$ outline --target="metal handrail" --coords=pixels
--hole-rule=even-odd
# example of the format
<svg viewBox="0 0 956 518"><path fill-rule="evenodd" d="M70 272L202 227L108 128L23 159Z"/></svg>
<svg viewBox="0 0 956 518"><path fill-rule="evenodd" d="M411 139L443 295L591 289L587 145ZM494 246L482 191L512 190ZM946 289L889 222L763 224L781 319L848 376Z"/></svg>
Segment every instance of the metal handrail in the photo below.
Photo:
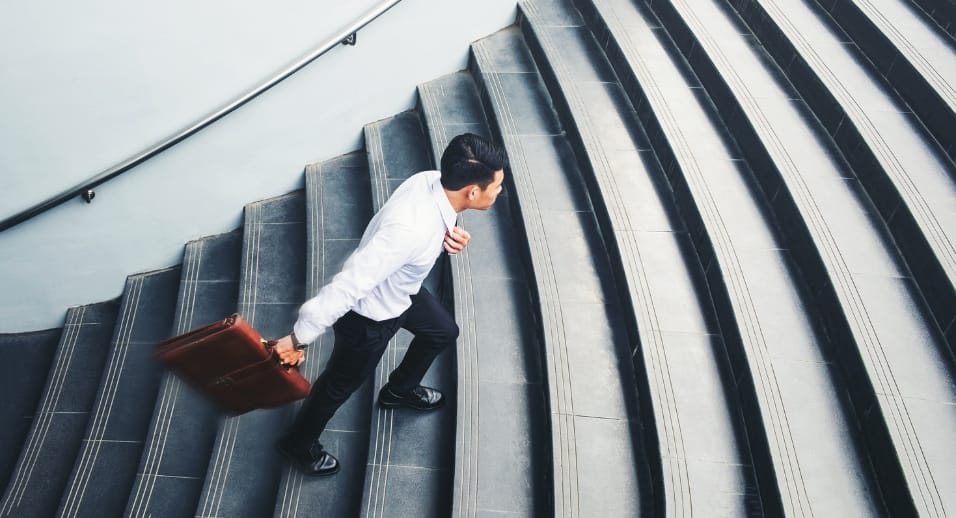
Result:
<svg viewBox="0 0 956 518"><path fill-rule="evenodd" d="M82 196L89 203L94 195L93 188L119 175L132 169L200 131L229 114L300 70L339 44L355 45L356 33L403 0L388 0L382 2L333 35L316 49L281 71L265 82L203 117L196 122L180 130L156 144L103 171L89 179L61 193L0 222L0 233L78 196Z"/></svg>

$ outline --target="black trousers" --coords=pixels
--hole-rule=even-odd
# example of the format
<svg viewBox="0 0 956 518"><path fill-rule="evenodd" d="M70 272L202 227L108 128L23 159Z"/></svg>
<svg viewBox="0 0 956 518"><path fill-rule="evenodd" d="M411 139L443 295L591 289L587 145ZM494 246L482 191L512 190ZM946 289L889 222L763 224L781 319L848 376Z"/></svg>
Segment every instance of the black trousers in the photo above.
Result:
<svg viewBox="0 0 956 518"><path fill-rule="evenodd" d="M437 355L447 347L455 343L459 333L459 328L450 314L428 290L422 287L419 293L411 297L411 306L399 317L383 321L375 321L351 311L338 320L333 326L335 341L331 356L324 370L316 380L306 401L300 410L287 438L295 444L305 448L318 438L333 415L375 370L391 338L403 327L415 336L400 364L389 376L389 386L395 393L405 393L417 386Z"/></svg>

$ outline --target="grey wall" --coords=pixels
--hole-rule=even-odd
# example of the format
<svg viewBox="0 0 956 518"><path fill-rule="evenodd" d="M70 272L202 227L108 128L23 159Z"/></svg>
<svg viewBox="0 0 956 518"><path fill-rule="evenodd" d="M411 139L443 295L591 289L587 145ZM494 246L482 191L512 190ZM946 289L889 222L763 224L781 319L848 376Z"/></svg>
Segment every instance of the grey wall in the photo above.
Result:
<svg viewBox="0 0 956 518"><path fill-rule="evenodd" d="M469 43L513 22L515 0L405 0L359 34L357 47L338 47L301 72L206 130L123 176L99 187L93 204L75 200L0 235L0 333L59 327L67 307L120 296L126 275L179 263L185 241L237 228L244 204L302 187L304 165L360 148L362 125L413 107L416 84L465 67ZM19 0L0 3L0 173L4 189L0 202L0 218L7 217L89 177L170 134L250 88L307 52L378 1L339 2L288 1L273 5L245 0L170 1L146 7L117 0L38 2Z"/></svg>

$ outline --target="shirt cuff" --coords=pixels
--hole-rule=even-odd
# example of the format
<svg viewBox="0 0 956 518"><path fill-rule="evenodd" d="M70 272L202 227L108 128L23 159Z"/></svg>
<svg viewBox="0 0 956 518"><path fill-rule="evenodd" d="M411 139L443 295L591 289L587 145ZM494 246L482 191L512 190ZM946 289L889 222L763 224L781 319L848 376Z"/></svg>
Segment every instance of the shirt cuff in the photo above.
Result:
<svg viewBox="0 0 956 518"><path fill-rule="evenodd" d="M299 319L294 325L293 330L300 343L305 344L312 344L325 330L324 328L315 326Z"/></svg>

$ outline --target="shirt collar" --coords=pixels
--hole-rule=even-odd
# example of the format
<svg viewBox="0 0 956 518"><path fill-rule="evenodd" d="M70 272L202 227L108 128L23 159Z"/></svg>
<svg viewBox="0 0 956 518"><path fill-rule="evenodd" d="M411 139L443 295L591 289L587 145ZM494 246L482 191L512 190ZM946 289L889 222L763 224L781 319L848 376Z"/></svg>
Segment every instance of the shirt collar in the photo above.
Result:
<svg viewBox="0 0 956 518"><path fill-rule="evenodd" d="M437 205L444 224L449 232L455 226L457 215L448 198L440 182L440 173L431 180L430 188L434 199Z"/></svg>

